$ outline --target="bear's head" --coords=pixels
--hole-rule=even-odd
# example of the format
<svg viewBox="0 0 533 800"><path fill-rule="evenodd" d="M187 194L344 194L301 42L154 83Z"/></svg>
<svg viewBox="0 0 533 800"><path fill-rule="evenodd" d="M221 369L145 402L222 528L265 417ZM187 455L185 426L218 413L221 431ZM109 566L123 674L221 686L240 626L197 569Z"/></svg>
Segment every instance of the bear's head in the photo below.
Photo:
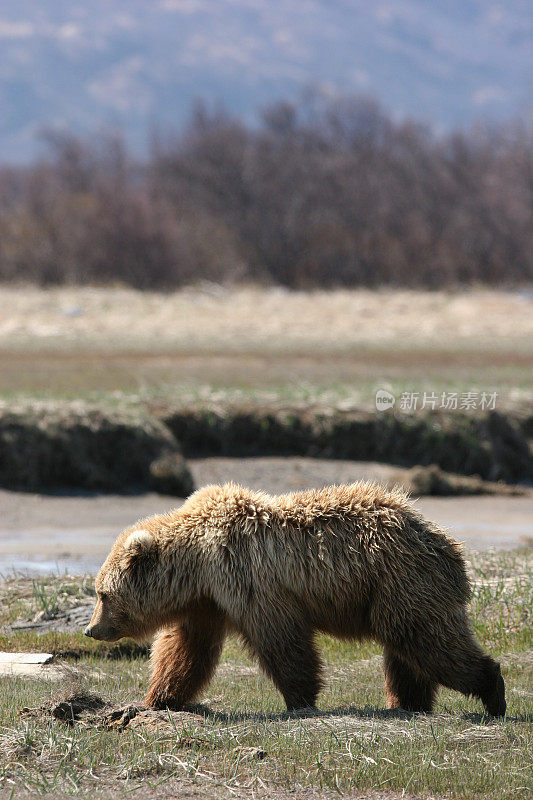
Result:
<svg viewBox="0 0 533 800"><path fill-rule="evenodd" d="M95 585L97 600L91 620L85 631L86 635L98 640L115 641L123 637L129 637L139 640L145 639L164 623L167 609L162 608L160 584L163 577L159 549L156 539L152 533L144 529L135 529L120 536L115 543L108 557L101 568L96 578Z"/></svg>

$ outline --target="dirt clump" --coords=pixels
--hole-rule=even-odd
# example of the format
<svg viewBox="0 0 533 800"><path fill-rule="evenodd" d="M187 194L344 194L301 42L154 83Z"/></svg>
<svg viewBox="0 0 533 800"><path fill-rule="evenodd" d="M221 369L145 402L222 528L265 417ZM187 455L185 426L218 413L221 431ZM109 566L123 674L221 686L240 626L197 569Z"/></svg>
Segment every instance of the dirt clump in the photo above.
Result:
<svg viewBox="0 0 533 800"><path fill-rule="evenodd" d="M20 712L21 716L28 718L44 718L50 716L71 726L78 722L93 724L110 710L113 706L95 694L82 692L73 694L62 700L44 706L33 708L24 707Z"/></svg>
<svg viewBox="0 0 533 800"><path fill-rule="evenodd" d="M23 708L20 713L25 718L44 718L51 717L70 726L80 724L85 726L121 730L145 727L163 732L176 733L185 724L189 726L193 723L204 723L204 715L196 708L181 711L159 710L131 704L120 706L106 701L97 694L78 692L58 701L54 701L47 705L34 708Z"/></svg>
<svg viewBox="0 0 533 800"><path fill-rule="evenodd" d="M399 474L390 482L401 484L414 496L454 496L477 495L496 495L519 496L526 494L527 490L521 486L505 484L501 481L497 482L485 481L478 476L464 476L446 472L440 469L436 464L426 466L418 466Z"/></svg>

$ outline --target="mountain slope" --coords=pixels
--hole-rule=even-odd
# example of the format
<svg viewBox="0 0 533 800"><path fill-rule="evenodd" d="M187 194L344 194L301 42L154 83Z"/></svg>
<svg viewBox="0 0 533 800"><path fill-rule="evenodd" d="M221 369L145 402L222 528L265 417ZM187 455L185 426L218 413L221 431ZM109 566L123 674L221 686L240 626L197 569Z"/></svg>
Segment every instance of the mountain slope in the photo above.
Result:
<svg viewBox="0 0 533 800"><path fill-rule="evenodd" d="M528 0L433 0L379 0L374 4L361 0L93 0L58 0L44 4L38 0L0 0L0 160L26 160L35 150L35 133L44 126L64 125L84 133L106 122L123 126L135 146L142 146L148 126L155 121L180 125L196 96L223 102L231 111L251 117L256 109L278 98L295 95L303 86L318 85L325 91L374 93L395 113L412 115L445 128L484 116L503 117L532 102L532 83L530 78L532 19Z"/></svg>

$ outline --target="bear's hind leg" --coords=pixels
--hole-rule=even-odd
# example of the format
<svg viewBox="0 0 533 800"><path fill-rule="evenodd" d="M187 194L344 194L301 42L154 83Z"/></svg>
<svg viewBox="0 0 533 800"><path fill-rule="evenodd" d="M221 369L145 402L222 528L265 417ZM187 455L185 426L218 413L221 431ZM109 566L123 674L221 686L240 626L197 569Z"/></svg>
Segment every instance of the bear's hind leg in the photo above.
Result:
<svg viewBox="0 0 533 800"><path fill-rule="evenodd" d="M466 609L462 606L450 618L439 636L433 637L431 653L432 669L426 661L426 668L440 684L469 696L477 697L483 702L486 712L492 716L504 716L506 712L505 687L499 664L484 652L474 636ZM428 652L427 646L423 651Z"/></svg>
<svg viewBox="0 0 533 800"><path fill-rule="evenodd" d="M259 634L253 637L245 636L252 650L258 658L261 667L283 695L288 711L315 706L317 696L322 685L320 660L314 644L312 632L297 624L278 621L267 629L263 627Z"/></svg>
<svg viewBox="0 0 533 800"><path fill-rule="evenodd" d="M500 665L489 656L480 652L479 656L464 652L463 659L457 658L456 664L451 664L448 670L442 671L439 682L446 687L456 690L464 694L479 698L483 703L487 714L491 716L506 716L505 684L500 669Z"/></svg>
<svg viewBox="0 0 533 800"><path fill-rule="evenodd" d="M151 656L152 677L145 701L146 706L158 708L168 707L177 710L181 709L183 705L192 701L211 678L219 660L226 632L226 620L224 615L214 604L206 602L193 609L184 621L164 629L158 634L153 644Z"/></svg>
<svg viewBox="0 0 533 800"><path fill-rule="evenodd" d="M387 701L388 708L399 708L407 711L431 713L437 688L437 684L430 679L415 672L411 666L401 659L389 648L385 646L384 655L384 666Z"/></svg>
<svg viewBox="0 0 533 800"><path fill-rule="evenodd" d="M504 716L506 711L505 687L498 663L485 653L475 638L465 608L460 606L446 619L437 633L432 633L430 629L421 626L405 638L411 643L408 648L399 644L395 648L406 662L415 665L418 671L428 676L438 684L445 686L461 693L481 699L488 714L492 716Z"/></svg>
<svg viewBox="0 0 533 800"><path fill-rule="evenodd" d="M484 676L478 689L480 697L488 714L497 717L506 715L505 684L501 672L500 665L488 656L485 656L485 665Z"/></svg>

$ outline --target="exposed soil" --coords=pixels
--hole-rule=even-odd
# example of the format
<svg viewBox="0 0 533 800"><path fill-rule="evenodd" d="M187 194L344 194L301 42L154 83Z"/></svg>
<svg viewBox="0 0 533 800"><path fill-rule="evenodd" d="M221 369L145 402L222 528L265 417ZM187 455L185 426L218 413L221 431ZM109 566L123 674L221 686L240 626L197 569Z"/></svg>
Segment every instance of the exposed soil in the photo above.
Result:
<svg viewBox="0 0 533 800"><path fill-rule="evenodd" d="M182 711L158 710L134 705L119 706L107 701L95 694L76 693L62 700L42 707L22 709L21 716L34 718L50 716L69 725L77 724L122 730L128 727L132 729L144 726L164 732L176 734L184 724L197 723L201 724L205 721L203 714L199 713L200 707Z"/></svg>
<svg viewBox="0 0 533 800"><path fill-rule="evenodd" d="M476 475L487 481L502 480L511 483L533 481L533 454L527 431L531 414L526 412L502 414L492 410L473 415L464 411L425 411L415 414L389 411L380 413L354 408L331 407L326 405L288 405L284 407L239 407L210 405L206 407L175 407L152 403L150 410L174 434L186 457L193 458L204 456L248 457L253 456L300 456L342 459L354 461L377 461L404 467L437 465L442 470L470 476Z"/></svg>

